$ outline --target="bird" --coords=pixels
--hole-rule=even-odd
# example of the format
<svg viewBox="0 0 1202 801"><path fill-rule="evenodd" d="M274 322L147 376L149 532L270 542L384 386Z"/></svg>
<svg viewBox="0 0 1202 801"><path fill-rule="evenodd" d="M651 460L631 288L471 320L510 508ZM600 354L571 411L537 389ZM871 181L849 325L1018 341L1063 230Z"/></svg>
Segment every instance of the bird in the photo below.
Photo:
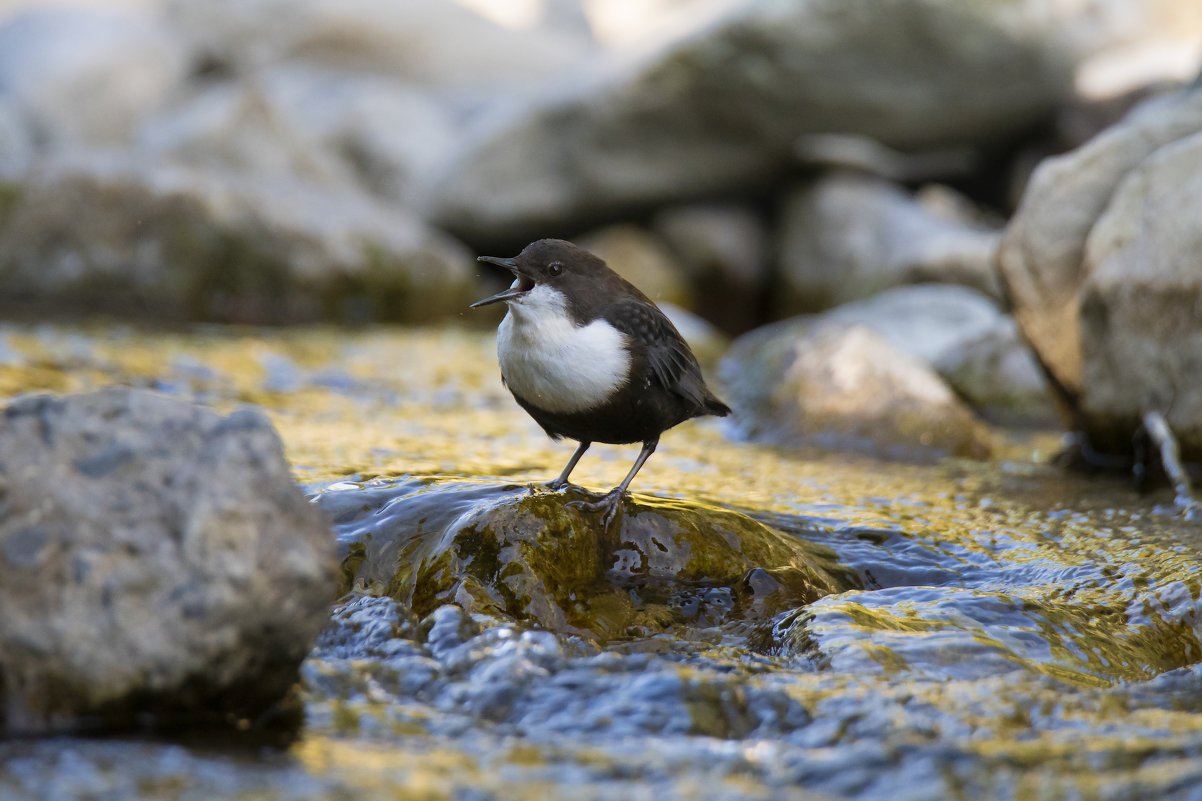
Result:
<svg viewBox="0 0 1202 801"><path fill-rule="evenodd" d="M592 443L626 444L641 443L641 450L625 479L598 502L575 504L602 512L601 524L607 528L627 495L631 481L656 449L663 432L691 418L709 415L727 416L732 410L707 387L695 355L669 318L646 295L607 266L601 258L563 239L542 239L529 244L514 258L480 256L477 260L510 270L515 280L507 289L470 305L472 309L503 302L509 307L497 331L497 350L502 380L517 402L553 440L568 438L579 443L560 475L546 485L553 490L568 486L570 474Z"/></svg>

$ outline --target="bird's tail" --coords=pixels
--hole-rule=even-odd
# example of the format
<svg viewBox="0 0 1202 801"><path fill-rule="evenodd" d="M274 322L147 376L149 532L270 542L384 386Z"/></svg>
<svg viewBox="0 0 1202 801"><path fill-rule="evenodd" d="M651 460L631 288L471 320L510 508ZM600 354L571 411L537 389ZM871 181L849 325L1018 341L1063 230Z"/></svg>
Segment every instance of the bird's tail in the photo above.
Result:
<svg viewBox="0 0 1202 801"><path fill-rule="evenodd" d="M711 393L707 393L704 403L704 407L707 414L723 417L729 415L732 410L723 402Z"/></svg>

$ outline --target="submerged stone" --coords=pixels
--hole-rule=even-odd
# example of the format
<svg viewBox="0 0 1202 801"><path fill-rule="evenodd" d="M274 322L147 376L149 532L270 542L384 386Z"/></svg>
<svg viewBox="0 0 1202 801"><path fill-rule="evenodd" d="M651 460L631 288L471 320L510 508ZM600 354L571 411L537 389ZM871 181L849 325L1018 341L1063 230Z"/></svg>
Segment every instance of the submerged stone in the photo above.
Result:
<svg viewBox="0 0 1202 801"><path fill-rule="evenodd" d="M342 590L388 594L425 616L444 603L457 603L467 611L534 623L556 631L580 634L603 641L651 635L679 624L703 627L738 621L766 621L773 613L807 604L845 588L824 566L825 552L735 511L688 502L640 497L626 500L621 516L607 529L600 526L597 513L581 511L567 503L593 497L576 486L563 492L468 480L412 479L323 492L316 500L336 521L343 562Z"/></svg>

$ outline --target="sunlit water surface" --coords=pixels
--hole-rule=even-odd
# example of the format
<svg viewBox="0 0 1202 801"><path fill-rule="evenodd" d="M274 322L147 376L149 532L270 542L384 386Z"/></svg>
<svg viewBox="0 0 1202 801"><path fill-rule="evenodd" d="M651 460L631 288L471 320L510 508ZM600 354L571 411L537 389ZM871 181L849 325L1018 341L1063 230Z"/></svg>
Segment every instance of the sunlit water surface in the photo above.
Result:
<svg viewBox="0 0 1202 801"><path fill-rule="evenodd" d="M604 646L623 658L651 660L637 672L624 661L613 692L584 684L602 703L622 695L638 675L662 675L667 665L688 684L753 699L770 692L797 705L805 719L791 723L715 724L696 700L686 730L603 726L587 733L549 714L484 723L455 707L456 678L446 673L436 698L373 679L384 663L311 658L302 692L310 714L298 741L282 751L231 744L69 739L0 743L0 797L177 798L761 798L933 798L1202 798L1202 649L1199 645L1202 528L1175 518L1169 492L1140 497L1121 478L1070 476L1045 464L1059 444L1055 432L998 433L998 459L985 463L950 461L921 467L824 452L785 452L737 441L728 421L691 421L668 433L633 485L637 493L742 510L783 531L804 531L860 584L780 619L770 648L694 627L671 636ZM342 329L144 331L129 327L0 326L0 395L84 391L112 384L145 387L228 410L246 402L265 407L281 434L298 482L314 493L425 476L463 477L515 484L547 480L560 471L572 444L551 442L514 403L498 379L492 333L462 330ZM595 445L572 476L590 489L608 489L626 473L638 447ZM558 666L543 670L557 676L597 654L537 636L526 645ZM479 646L490 659L525 628L516 625Z"/></svg>

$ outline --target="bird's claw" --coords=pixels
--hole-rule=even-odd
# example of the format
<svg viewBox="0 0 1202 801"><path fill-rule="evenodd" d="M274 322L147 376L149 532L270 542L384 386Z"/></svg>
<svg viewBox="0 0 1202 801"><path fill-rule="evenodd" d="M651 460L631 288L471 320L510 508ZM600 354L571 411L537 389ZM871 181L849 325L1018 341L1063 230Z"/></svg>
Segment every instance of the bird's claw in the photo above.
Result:
<svg viewBox="0 0 1202 801"><path fill-rule="evenodd" d="M626 494L619 489L615 489L596 501L575 500L567 502L565 506L589 512L602 512L601 527L606 530L616 517L622 506L622 502Z"/></svg>

